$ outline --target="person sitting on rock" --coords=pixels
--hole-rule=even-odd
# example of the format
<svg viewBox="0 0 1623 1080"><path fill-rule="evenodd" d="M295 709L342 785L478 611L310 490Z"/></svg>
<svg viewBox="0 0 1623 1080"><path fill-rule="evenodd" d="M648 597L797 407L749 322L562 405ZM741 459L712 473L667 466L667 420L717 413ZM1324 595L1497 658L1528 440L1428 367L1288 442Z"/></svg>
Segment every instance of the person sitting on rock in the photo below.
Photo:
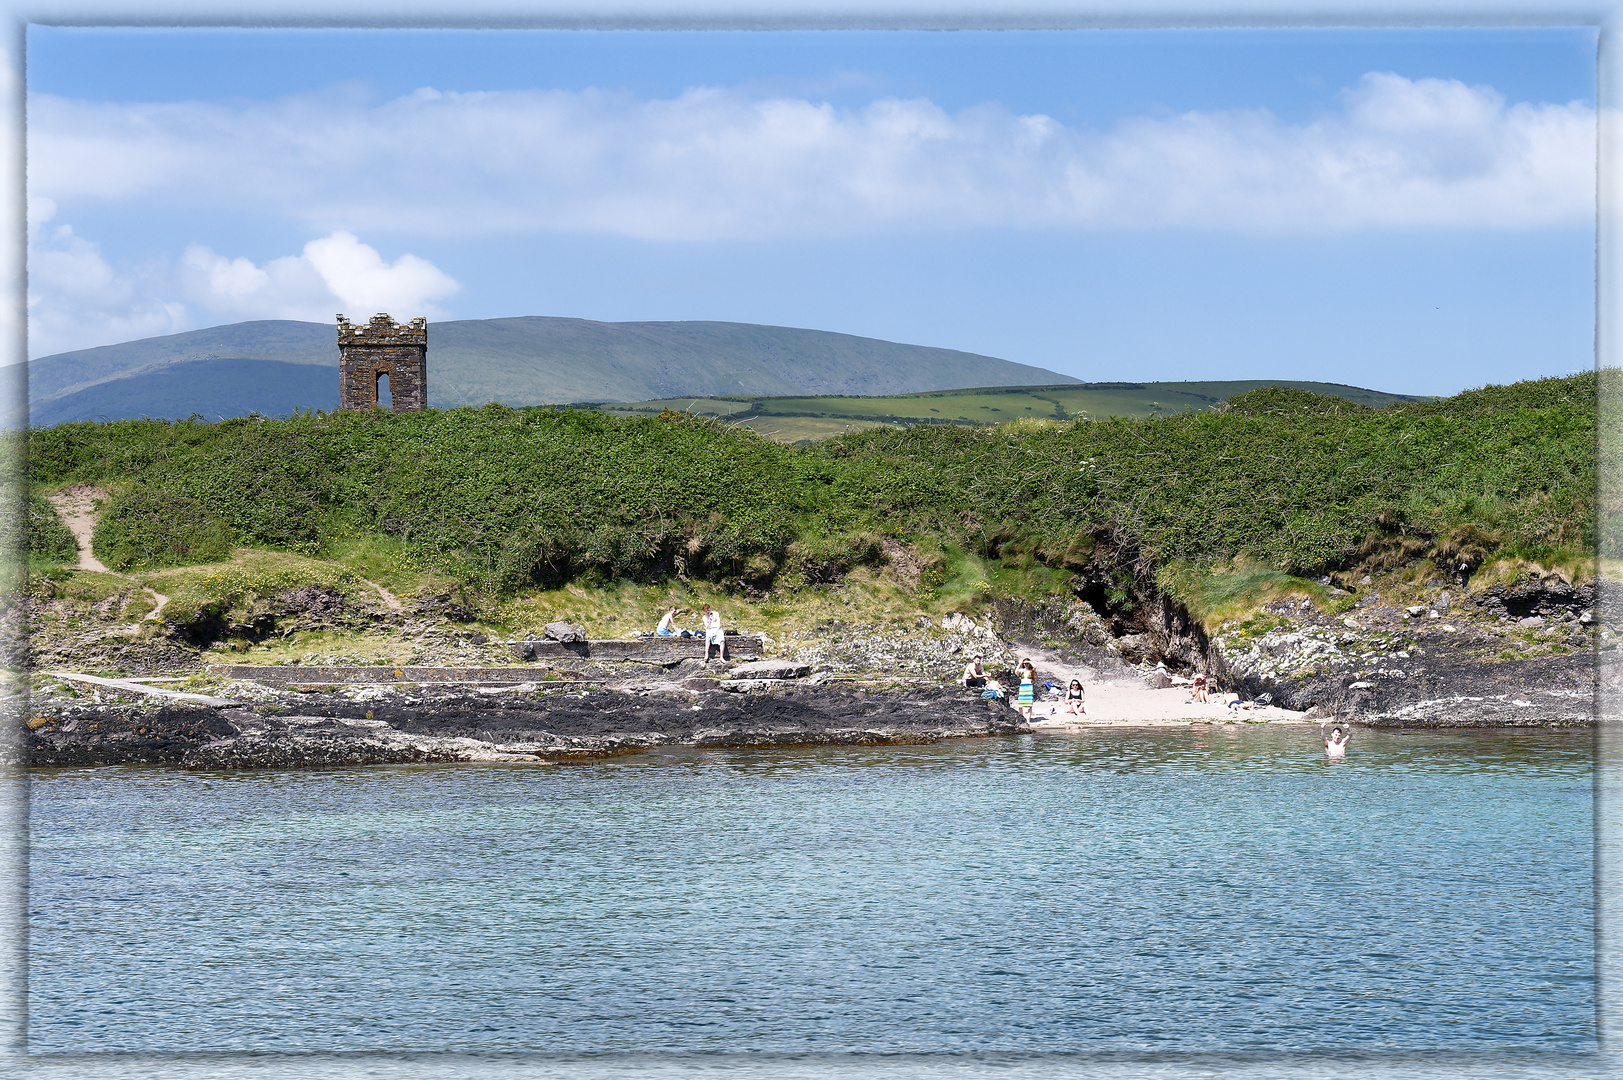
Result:
<svg viewBox="0 0 1623 1080"><path fill-rule="evenodd" d="M1086 714L1085 697L1085 689L1079 679L1072 679L1066 691L1064 700L1067 711L1073 715Z"/></svg>
<svg viewBox="0 0 1623 1080"><path fill-rule="evenodd" d="M674 637L679 636L679 628L674 625L674 620L679 608L670 607L660 620L656 628L655 635L659 637Z"/></svg>
<svg viewBox="0 0 1623 1080"><path fill-rule="evenodd" d="M976 656L967 664L959 680L965 688L974 688L985 687L988 681L981 657Z"/></svg>
<svg viewBox="0 0 1623 1080"><path fill-rule="evenodd" d="M712 644L718 647L720 660L726 660L725 637L720 612L713 611L707 603L702 608L702 624L705 640L705 661L710 659L709 651Z"/></svg>
<svg viewBox="0 0 1623 1080"><path fill-rule="evenodd" d="M1347 745L1350 740L1350 733L1338 725L1332 728L1328 735L1324 737L1325 754L1330 759L1345 758Z"/></svg>

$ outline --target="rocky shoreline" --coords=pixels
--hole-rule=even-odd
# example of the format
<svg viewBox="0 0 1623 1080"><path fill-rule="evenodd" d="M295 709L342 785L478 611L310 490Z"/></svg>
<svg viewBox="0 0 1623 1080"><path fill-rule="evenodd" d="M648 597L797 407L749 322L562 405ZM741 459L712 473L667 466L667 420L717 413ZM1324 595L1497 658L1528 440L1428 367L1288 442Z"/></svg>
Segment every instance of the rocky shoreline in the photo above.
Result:
<svg viewBox="0 0 1623 1080"><path fill-rule="evenodd" d="M964 662L976 654L1005 679L1020 655L1037 655L1040 677L1084 679L1098 696L1163 690L1164 722L1334 721L1398 728L1585 727L1593 725L1600 681L1619 677L1612 659L1623 636L1623 614L1597 604L1594 586L1536 577L1457 598L1442 588L1370 588L1337 606L1283 599L1207 637L1194 622L1163 603L1139 602L1131 618L1104 615L1075 595L1034 603L1007 601L934 621L918 614L880 624L828 623L740 650L766 659L699 660L669 646L572 642L561 648L497 641L461 626L462 613L357 611L341 597L294 596L289 623L414 640L411 667L371 667L315 655L270 670L209 664L228 655L153 624L125 632L58 617L34 623L73 629L33 635L35 684L27 737L29 761L40 767L137 763L201 769L292 767L459 761L553 761L674 746L755 747L926 742L949 738L1005 736L1032 730L1007 704L982 699L954 684ZM1244 696L1283 707L1243 714L1189 708L1182 688L1197 670ZM50 678L52 668L145 679L147 690ZM161 696L165 685L204 701Z"/></svg>

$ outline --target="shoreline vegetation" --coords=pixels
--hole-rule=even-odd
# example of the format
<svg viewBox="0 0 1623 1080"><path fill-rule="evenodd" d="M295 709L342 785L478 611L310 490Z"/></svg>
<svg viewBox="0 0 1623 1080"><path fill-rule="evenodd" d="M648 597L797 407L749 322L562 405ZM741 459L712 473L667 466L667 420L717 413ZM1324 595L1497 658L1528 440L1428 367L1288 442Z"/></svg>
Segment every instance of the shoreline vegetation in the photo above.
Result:
<svg viewBox="0 0 1623 1080"><path fill-rule="evenodd" d="M1620 553L1597 550L1600 517L1623 514L1595 492L1598 420L1595 394L1609 371L1377 407L1291 389L1259 388L1204 412L1130 420L1026 420L982 429L940 424L868 431L806 446L783 446L717 420L672 412L622 419L587 410L485 408L411 414L304 414L284 420L78 422L30 432L29 582L36 761L69 760L100 723L105 753L169 737L166 762L221 741L369 745L389 759L381 729L480 743L480 717L507 716L530 757L731 738L821 741L912 740L1025 729L1015 713L952 685L973 653L1006 677L1019 657L1039 653L1039 675L1086 674L1092 700L1160 692L1185 723L1182 681L1199 672L1250 700L1267 695L1279 718L1419 726L1591 724L1596 650L1612 648L1623 621L1596 607L1595 579ZM729 664L520 660L510 644L564 621L600 641L651 629L666 607L716 606L729 627L765 635L764 655L807 668L792 678L729 678ZM322 667L363 664L533 669L530 688L360 685L281 689L209 673L209 666ZM95 689L45 675L50 669L138 680L237 701L232 710ZM97 507L90 551L107 572L79 569L80 548L51 503L68 493ZM855 719L842 728L830 702Z"/></svg>

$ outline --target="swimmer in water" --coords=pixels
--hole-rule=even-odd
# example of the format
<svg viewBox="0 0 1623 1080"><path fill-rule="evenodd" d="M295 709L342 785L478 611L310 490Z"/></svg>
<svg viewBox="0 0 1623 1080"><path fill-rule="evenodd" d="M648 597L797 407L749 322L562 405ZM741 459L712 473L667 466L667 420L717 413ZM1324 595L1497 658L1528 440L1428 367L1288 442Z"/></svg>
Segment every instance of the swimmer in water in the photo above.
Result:
<svg viewBox="0 0 1623 1080"><path fill-rule="evenodd" d="M1328 758L1345 758L1347 745L1350 740L1350 733L1338 725L1331 730L1324 738L1325 753Z"/></svg>

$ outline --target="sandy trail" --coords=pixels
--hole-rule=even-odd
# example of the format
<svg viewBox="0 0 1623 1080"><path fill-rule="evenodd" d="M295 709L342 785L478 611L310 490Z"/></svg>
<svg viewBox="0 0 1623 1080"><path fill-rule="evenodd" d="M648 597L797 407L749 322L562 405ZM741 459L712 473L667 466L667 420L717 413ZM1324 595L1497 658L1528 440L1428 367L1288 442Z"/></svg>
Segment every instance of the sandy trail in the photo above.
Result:
<svg viewBox="0 0 1623 1080"><path fill-rule="evenodd" d="M81 484L72 486L61 493L48 496L63 523L75 537L78 551L77 568L106 574L111 571L92 554L92 536L96 522L95 501L106 496L106 492L92 485Z"/></svg>
<svg viewBox="0 0 1623 1080"><path fill-rule="evenodd" d="M1029 657L1037 668L1039 680L1053 681L1064 688L1073 678L1081 680L1086 690L1087 713L1073 716L1057 701L1038 700L1030 726L1038 730L1062 730L1076 727L1186 725L1190 723L1283 722L1314 723L1303 713L1270 706L1234 711L1215 701L1192 702L1190 688L1178 686L1154 690L1131 676L1099 681L1099 673L1091 667L1071 665L1042 650L1021 645L1016 648L1020 656Z"/></svg>
<svg viewBox="0 0 1623 1080"><path fill-rule="evenodd" d="M390 612L400 612L404 610L404 605L396 596L380 584L361 577L362 582L377 592Z"/></svg>
<svg viewBox="0 0 1623 1080"><path fill-rule="evenodd" d="M170 598L121 574L115 574L94 556L92 540L97 518L94 502L107 496L106 491L93 485L81 484L69 487L63 492L48 496L63 523L74 536L78 552L77 569L107 574L131 581L154 600L156 606L143 617L142 622L157 620Z"/></svg>

